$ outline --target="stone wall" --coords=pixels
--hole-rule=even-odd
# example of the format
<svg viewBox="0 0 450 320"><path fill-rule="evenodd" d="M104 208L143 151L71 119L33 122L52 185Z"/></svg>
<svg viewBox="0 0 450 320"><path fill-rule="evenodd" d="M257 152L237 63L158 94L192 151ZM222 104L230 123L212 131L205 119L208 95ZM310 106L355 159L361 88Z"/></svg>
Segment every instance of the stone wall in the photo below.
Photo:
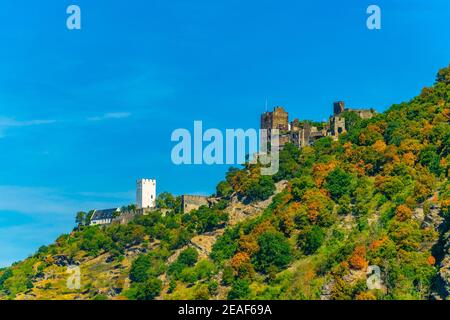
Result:
<svg viewBox="0 0 450 320"><path fill-rule="evenodd" d="M133 211L130 211L122 212L121 215L113 219L111 223L127 224L133 220L138 216L147 215L152 212L157 211L161 212L162 216L163 216L167 215L165 214L170 211L170 209L150 208L140 208L142 209L137 209Z"/></svg>
<svg viewBox="0 0 450 320"><path fill-rule="evenodd" d="M112 223L127 224L137 217L137 216L142 215L142 210L139 210L139 209L135 211L124 212L119 216L113 219Z"/></svg>
<svg viewBox="0 0 450 320"><path fill-rule="evenodd" d="M183 212L185 213L189 213L193 210L195 210L204 205L209 207L209 204L208 197L204 196L190 195L182 195L182 204Z"/></svg>
<svg viewBox="0 0 450 320"><path fill-rule="evenodd" d="M369 109L347 109L344 111L355 112L360 118L365 119L369 119L373 117L375 112Z"/></svg>

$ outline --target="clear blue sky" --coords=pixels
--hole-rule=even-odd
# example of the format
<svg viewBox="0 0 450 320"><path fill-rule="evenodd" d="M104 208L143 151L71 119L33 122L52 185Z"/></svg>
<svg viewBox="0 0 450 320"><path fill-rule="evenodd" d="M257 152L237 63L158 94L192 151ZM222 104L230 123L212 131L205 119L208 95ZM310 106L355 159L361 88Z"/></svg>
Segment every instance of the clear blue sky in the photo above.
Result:
<svg viewBox="0 0 450 320"><path fill-rule="evenodd" d="M0 9L0 265L5 266L34 252L40 245L51 243L57 235L71 231L75 211L124 205L134 202L135 180L140 177L157 178L159 192L186 193L211 193L227 167L173 166L170 158L172 130L180 127L191 128L194 120L203 120L204 127L227 128L256 128L267 97L270 106L283 105L295 117L317 120L328 118L333 100L342 99L351 107L373 107L382 112L391 104L407 100L432 83L437 70L450 62L450 2L446 0L354 0L328 1L154 0L111 1L97 0L21 1L3 0ZM370 32L366 27L366 8L373 2L382 8L382 30ZM66 7L71 4L80 5L82 12L82 31L66 30Z"/></svg>

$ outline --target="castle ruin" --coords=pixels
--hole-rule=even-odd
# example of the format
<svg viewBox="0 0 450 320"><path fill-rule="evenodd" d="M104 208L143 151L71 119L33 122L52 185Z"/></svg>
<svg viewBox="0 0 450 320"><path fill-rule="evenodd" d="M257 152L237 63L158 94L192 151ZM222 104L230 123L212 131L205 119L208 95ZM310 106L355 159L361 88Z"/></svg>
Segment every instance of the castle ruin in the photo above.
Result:
<svg viewBox="0 0 450 320"><path fill-rule="evenodd" d="M323 137L330 136L336 141L341 134L346 133L346 128L345 119L343 115L344 112L353 112L358 115L361 119L370 119L376 113L371 109L353 109L345 108L345 103L341 101L333 103L333 113L328 122L315 123L310 121L302 121L295 119L289 123L289 116L283 107L279 106L275 107L273 112L266 112L261 115L261 129L267 129L268 141L270 141L272 130L279 129L279 144L281 148L288 143L292 143L300 148L314 144L315 141Z"/></svg>

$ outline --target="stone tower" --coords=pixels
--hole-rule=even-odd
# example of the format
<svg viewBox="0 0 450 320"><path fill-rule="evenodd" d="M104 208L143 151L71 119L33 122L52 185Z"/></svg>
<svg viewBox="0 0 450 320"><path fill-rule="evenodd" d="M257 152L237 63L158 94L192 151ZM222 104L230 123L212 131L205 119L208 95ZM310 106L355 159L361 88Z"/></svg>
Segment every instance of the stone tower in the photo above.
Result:
<svg viewBox="0 0 450 320"><path fill-rule="evenodd" d="M334 115L338 115L343 112L344 112L345 108L345 104L344 101L336 101L338 102L334 102L333 107Z"/></svg>
<svg viewBox="0 0 450 320"><path fill-rule="evenodd" d="M281 131L288 131L289 129L289 125L288 114L284 109L284 108L279 106L274 108L273 112L266 112L261 115L261 129L268 129L268 131L272 130L273 129L278 129Z"/></svg>
<svg viewBox="0 0 450 320"><path fill-rule="evenodd" d="M156 180L152 179L137 179L136 198L136 204L138 209L148 208L152 208L156 207Z"/></svg>
<svg viewBox="0 0 450 320"><path fill-rule="evenodd" d="M345 123L345 118L337 116L334 116L330 118L330 128L331 134L335 140L337 139L339 135L345 132L346 132Z"/></svg>

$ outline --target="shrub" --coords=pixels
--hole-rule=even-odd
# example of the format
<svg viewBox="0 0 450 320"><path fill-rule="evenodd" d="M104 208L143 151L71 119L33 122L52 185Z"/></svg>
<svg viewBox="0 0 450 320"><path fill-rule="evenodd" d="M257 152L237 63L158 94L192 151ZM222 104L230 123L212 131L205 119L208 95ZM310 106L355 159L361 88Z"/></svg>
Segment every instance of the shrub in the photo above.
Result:
<svg viewBox="0 0 450 320"><path fill-rule="evenodd" d="M231 300L245 299L250 293L249 283L248 280L239 279L234 282L232 287L228 294L228 299Z"/></svg>
<svg viewBox="0 0 450 320"><path fill-rule="evenodd" d="M292 255L290 246L286 238L279 232L270 231L263 233L259 236L258 241L259 249L255 256L255 265L257 269L262 272L267 273L270 266L274 266L278 268L282 268L289 264L292 259Z"/></svg>
<svg viewBox="0 0 450 320"><path fill-rule="evenodd" d="M301 233L298 238L298 244L299 248L303 250L304 253L308 255L314 254L322 245L324 241L325 237L325 233L322 228L316 226L312 226L312 227Z"/></svg>
<svg viewBox="0 0 450 320"><path fill-rule="evenodd" d="M228 181L222 181L217 185L216 190L216 195L219 197L227 198L230 197L233 192L233 188L232 187L229 183Z"/></svg>
<svg viewBox="0 0 450 320"><path fill-rule="evenodd" d="M292 194L295 200L300 201L303 196L306 190L315 187L315 183L312 177L310 176L301 176L303 177L293 179L291 183L291 186Z"/></svg>
<svg viewBox="0 0 450 320"><path fill-rule="evenodd" d="M177 262L186 266L194 266L197 261L198 257L198 253L196 249L191 247L190 247L181 252L177 260Z"/></svg>
<svg viewBox="0 0 450 320"><path fill-rule="evenodd" d="M337 200L344 195L349 195L354 188L354 185L352 176L343 170L339 168L333 170L328 174L326 178L325 187L328 191L333 199Z"/></svg>
<svg viewBox="0 0 450 320"><path fill-rule="evenodd" d="M132 288L132 292L131 294L132 298L136 299L137 300L152 300L159 295L162 289L162 281L157 278L151 278L146 281L147 282L137 284Z"/></svg>
<svg viewBox="0 0 450 320"><path fill-rule="evenodd" d="M275 189L275 185L273 179L269 176L261 176L256 183L251 183L247 190L246 194L251 201L260 201L268 199L274 193Z"/></svg>

